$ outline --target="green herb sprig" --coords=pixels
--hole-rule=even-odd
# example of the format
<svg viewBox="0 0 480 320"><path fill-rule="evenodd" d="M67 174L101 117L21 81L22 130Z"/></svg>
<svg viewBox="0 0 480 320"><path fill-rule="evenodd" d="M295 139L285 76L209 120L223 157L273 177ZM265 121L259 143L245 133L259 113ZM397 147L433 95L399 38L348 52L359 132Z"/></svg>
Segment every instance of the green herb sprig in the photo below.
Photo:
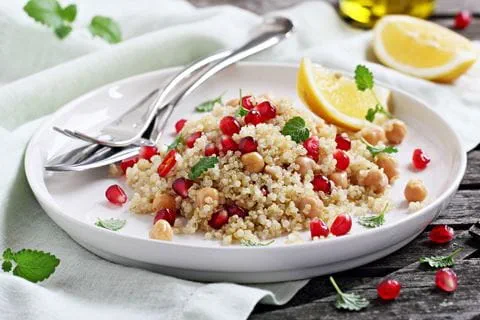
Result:
<svg viewBox="0 0 480 320"><path fill-rule="evenodd" d="M298 116L296 116L287 121L287 122L281 131L282 134L286 136L290 136L292 140L298 143L302 142L309 138L310 134L309 130L306 126L306 123L304 119Z"/></svg>
<svg viewBox="0 0 480 320"><path fill-rule="evenodd" d="M449 255L447 256L439 256L423 257L419 259L419 262L422 263L428 264L430 267L435 268L441 268L450 267L454 265L455 263L454 257L464 249L462 248L458 248Z"/></svg>
<svg viewBox="0 0 480 320"><path fill-rule="evenodd" d="M217 157L213 156L211 157L204 157L199 160L191 169L191 171L189 174L189 179L194 180L201 176L201 175L209 169L215 167L215 166L219 161Z"/></svg>
<svg viewBox="0 0 480 320"><path fill-rule="evenodd" d="M365 144L367 149L371 154L374 157L381 153L385 153L390 154L399 152L397 151L399 150L395 147L391 146L374 146L369 143L363 138L361 138L361 141Z"/></svg>
<svg viewBox="0 0 480 320"><path fill-rule="evenodd" d="M335 305L337 309L344 309L350 311L358 311L365 308L369 305L369 301L359 295L352 293L343 293L336 283L333 277L329 277L330 281L334 287L337 293L336 301Z"/></svg>
<svg viewBox="0 0 480 320"><path fill-rule="evenodd" d="M242 102L243 95L242 94L242 89L239 89L239 105L237 110L235 114L236 117L242 117L248 114L249 111L243 107Z"/></svg>
<svg viewBox="0 0 480 320"><path fill-rule="evenodd" d="M223 92L221 95L213 99L202 102L202 103L195 107L195 110L198 112L208 112L212 111L216 103L222 104L222 98L224 94Z"/></svg>
<svg viewBox="0 0 480 320"><path fill-rule="evenodd" d="M99 217L95 224L98 227L106 229L113 231L117 231L121 229L125 226L126 222L126 220L122 219L111 218L107 219L101 219Z"/></svg>
<svg viewBox="0 0 480 320"><path fill-rule="evenodd" d="M167 151L169 151L175 149L177 149L180 145L184 144L184 139L181 135L177 135L174 140L169 146L168 144Z"/></svg>
<svg viewBox="0 0 480 320"><path fill-rule="evenodd" d="M53 274L60 261L56 256L50 253L36 250L27 249L23 249L17 252L12 251L12 249L8 248L4 250L2 257L3 260L2 265L2 269L4 272L8 272L12 271L14 275L18 276L35 283L45 280L52 274Z"/></svg>
<svg viewBox="0 0 480 320"><path fill-rule="evenodd" d="M375 228L380 226L384 224L385 222L385 215L386 211L388 208L388 204L387 204L380 213L381 214L376 215L360 217L358 221L359 224L368 228Z"/></svg>
<svg viewBox="0 0 480 320"><path fill-rule="evenodd" d="M372 94L376 101L376 104L374 108L369 108L365 117L366 120L373 122L377 113L381 113L386 115L387 117L391 118L392 116L384 107L381 103L373 90L374 86L374 78L372 73L366 66L362 65L357 65L355 72L355 82L358 90L363 91L370 90Z"/></svg>

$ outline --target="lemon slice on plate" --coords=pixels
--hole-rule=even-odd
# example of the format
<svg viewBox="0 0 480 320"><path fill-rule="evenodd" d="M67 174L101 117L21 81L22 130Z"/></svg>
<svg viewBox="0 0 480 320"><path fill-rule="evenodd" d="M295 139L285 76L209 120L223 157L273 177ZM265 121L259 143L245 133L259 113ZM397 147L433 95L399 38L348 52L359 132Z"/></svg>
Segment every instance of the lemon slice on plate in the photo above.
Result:
<svg viewBox="0 0 480 320"><path fill-rule="evenodd" d="M375 107L377 101L373 93L369 90L363 91L359 91L353 79L344 76L339 73L314 64L307 58L303 58L300 65L297 77L297 91L299 96L302 100L313 112L321 117L328 122L351 130L357 131L370 123L364 119L369 109ZM388 102L390 95L390 90L375 86L374 91L380 103L388 110Z"/></svg>
<svg viewBox="0 0 480 320"><path fill-rule="evenodd" d="M477 53L468 39L446 28L431 22L408 16L400 15L390 15L379 20L375 26L374 31L373 48L378 59L384 64L399 71L418 77L443 82L451 82L467 71L477 58Z"/></svg>

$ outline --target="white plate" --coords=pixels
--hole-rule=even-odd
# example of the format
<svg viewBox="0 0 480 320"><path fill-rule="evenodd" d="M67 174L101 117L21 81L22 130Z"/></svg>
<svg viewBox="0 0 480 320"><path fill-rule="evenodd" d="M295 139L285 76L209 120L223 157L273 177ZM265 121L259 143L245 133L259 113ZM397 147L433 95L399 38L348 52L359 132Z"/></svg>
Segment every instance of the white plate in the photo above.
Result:
<svg viewBox="0 0 480 320"><path fill-rule="evenodd" d="M394 114L407 123L409 131L406 140L399 148L398 154L401 176L391 191L391 198L397 207L386 215L387 224L375 229L366 229L354 222L350 235L313 242L309 240L308 232L302 233L305 243L294 245L284 243L285 238L278 239L268 247L221 246L219 242L202 239L202 235L186 236L175 236L172 243L147 239L153 217L130 214L127 206L119 208L108 205L104 197L105 188L119 180L107 178L107 168L83 173L46 173L43 168L46 159L73 146L72 141L51 130L52 126L80 129L88 133L92 128L109 120L162 82L177 69L168 69L137 76L100 88L69 103L53 115L32 138L27 150L25 162L26 173L33 192L48 215L75 240L84 247L111 261L145 268L185 278L208 281L267 282L306 278L339 271L355 267L382 257L398 249L413 239L444 209L460 183L466 164L466 156L455 133L443 120L423 103L403 92L393 91ZM192 112L196 104L226 91L225 98L237 97L239 88L258 95L267 92L293 99L297 106L301 106L295 91L297 65L256 63L241 63L226 70L209 81L200 89L179 105L170 122L170 127L173 134L173 124L180 118L200 115ZM429 192L429 204L419 212L409 213L403 195L403 189L407 181L414 177L423 180ZM421 172L414 172L410 167L412 150L419 146L433 159L427 169ZM119 217L127 220L126 226L117 233L93 226L97 217Z"/></svg>

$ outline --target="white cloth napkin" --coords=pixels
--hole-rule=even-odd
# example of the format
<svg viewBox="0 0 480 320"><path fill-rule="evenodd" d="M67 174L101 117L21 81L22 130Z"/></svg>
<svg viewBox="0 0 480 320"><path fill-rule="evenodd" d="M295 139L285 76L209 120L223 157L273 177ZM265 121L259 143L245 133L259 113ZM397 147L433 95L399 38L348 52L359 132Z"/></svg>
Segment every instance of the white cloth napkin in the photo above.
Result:
<svg viewBox="0 0 480 320"><path fill-rule="evenodd" d="M221 283L205 284L182 280L142 270L120 266L101 259L80 247L52 222L35 201L26 181L22 161L26 144L44 118L70 100L101 85L133 75L170 66L184 64L224 47L236 46L248 39L248 30L261 21L260 17L245 11L227 6L197 10L187 3L179 1L119 0L111 1L77 0L79 15L72 33L65 41L58 40L49 29L34 22L22 11L23 1L5 0L0 3L0 85L0 141L2 148L0 164L0 249L36 248L52 252L61 259L61 264L51 278L39 284L33 284L12 275L0 274L0 308L3 319L245 319L257 302L277 304L286 303L307 281L250 286ZM428 102L452 124L460 134L466 149L472 149L480 140L480 131L474 127L480 118L480 94L473 89L480 72L477 66L454 85L441 85L409 77L370 62L367 48L371 33L353 30L341 21L332 7L325 3L311 2L280 12L294 19L297 25L297 35L254 59L298 62L299 58L305 55L324 65L351 71L357 63L367 63L373 69L377 79L413 93ZM111 16L121 23L124 42L112 46L99 39L92 39L86 28L91 17L97 14Z"/></svg>

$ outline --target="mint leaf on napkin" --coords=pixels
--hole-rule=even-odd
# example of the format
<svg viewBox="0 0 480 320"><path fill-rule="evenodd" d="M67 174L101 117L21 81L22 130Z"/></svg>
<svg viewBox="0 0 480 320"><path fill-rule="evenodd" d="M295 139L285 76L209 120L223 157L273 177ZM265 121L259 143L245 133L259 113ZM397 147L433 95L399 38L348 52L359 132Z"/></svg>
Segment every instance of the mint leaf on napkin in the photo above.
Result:
<svg viewBox="0 0 480 320"><path fill-rule="evenodd" d="M23 8L26 13L36 21L47 26L52 28L57 36L61 39L65 38L72 30L70 23L74 21L76 17L77 11L76 5L72 4L63 9L56 0L30 0Z"/></svg>
<svg viewBox="0 0 480 320"><path fill-rule="evenodd" d="M112 19L108 17L102 16L94 16L89 26L89 30L93 36L97 36L102 38L108 42L113 44L121 42L122 38L121 31L119 24Z"/></svg>
<svg viewBox="0 0 480 320"><path fill-rule="evenodd" d="M3 271L8 272L12 270L13 262L15 263L15 267L13 269L13 274L35 283L46 279L53 273L60 262L58 258L50 253L36 250L27 249L23 249L15 253L9 247L4 251L2 256L4 260L2 266Z"/></svg>

